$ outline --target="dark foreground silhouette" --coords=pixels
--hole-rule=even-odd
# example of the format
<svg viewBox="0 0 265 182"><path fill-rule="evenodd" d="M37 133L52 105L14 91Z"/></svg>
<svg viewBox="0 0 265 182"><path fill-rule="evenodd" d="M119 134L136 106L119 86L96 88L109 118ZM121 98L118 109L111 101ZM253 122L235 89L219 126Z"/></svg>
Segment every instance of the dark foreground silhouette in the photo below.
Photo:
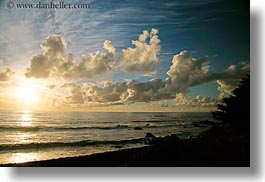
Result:
<svg viewBox="0 0 265 182"><path fill-rule="evenodd" d="M237 88L233 91L231 96L223 99L221 101L217 106L217 110L213 112L212 113L213 117L218 120L222 122L223 125L227 125L241 133L241 135L250 136L250 73L247 73L246 77L242 79Z"/></svg>

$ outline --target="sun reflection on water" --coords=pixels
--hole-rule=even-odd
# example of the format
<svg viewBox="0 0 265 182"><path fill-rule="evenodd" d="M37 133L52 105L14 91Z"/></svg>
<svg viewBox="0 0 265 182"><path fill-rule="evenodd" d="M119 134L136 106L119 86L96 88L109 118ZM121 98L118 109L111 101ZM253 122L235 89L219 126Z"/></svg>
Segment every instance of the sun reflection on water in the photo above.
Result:
<svg viewBox="0 0 265 182"><path fill-rule="evenodd" d="M16 137L17 142L22 143L26 143L35 142L33 141L33 137L35 134L30 131L32 131L30 127L31 126L33 125L32 118L32 116L31 111L27 110L24 110L20 115L20 119L18 123L17 123L21 128L25 128L21 131L17 132Z"/></svg>
<svg viewBox="0 0 265 182"><path fill-rule="evenodd" d="M39 159L39 157L37 153L13 153L9 160L11 160L8 162L15 163L20 163L25 162L34 161Z"/></svg>
<svg viewBox="0 0 265 182"><path fill-rule="evenodd" d="M31 113L29 110L25 110L25 112L24 110L21 116L21 120L20 125L24 127L29 126L33 125L32 124L32 120Z"/></svg>
<svg viewBox="0 0 265 182"><path fill-rule="evenodd" d="M9 154L8 159L6 162L9 163L19 163L32 161L39 160L39 154L35 152L18 152L18 151L15 153ZM17 124L21 127L28 127L32 126L33 122L32 118L32 114L30 110L22 110L24 111L21 111L19 118L20 117L19 121ZM16 135L16 139L18 143L32 143L34 134L29 131L31 131L29 127L29 130L23 130L17 133Z"/></svg>

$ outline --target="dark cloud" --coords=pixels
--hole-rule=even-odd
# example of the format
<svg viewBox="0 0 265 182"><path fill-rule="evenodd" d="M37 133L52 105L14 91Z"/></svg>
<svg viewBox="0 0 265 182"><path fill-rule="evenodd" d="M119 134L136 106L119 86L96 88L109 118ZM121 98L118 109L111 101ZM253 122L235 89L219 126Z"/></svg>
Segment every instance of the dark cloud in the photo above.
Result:
<svg viewBox="0 0 265 182"><path fill-rule="evenodd" d="M1 83L3 81L8 81L14 73L10 68L6 68L4 71L0 71L0 79Z"/></svg>

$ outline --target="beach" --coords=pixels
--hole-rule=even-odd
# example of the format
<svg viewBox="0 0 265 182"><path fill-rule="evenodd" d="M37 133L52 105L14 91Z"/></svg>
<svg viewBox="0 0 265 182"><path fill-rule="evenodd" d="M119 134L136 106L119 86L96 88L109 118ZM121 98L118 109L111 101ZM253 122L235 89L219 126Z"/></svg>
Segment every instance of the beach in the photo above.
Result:
<svg viewBox="0 0 265 182"><path fill-rule="evenodd" d="M101 153L83 156L62 158L49 160L12 164L6 164L1 166L26 167L163 167L231 167L250 167L250 156L249 139L247 136L241 135L229 128L214 127L195 138L183 139L179 139L175 134L164 137L157 137L147 134L147 136L154 142L150 146L138 147L140 148L122 149L117 151Z"/></svg>
<svg viewBox="0 0 265 182"><path fill-rule="evenodd" d="M75 157L126 149L144 147L150 145L150 139L146 137L146 133L151 133L159 139L171 134L176 134L181 140L192 136L196 136L200 133L206 130L211 126L218 123L212 119L210 113L99 113L77 112L42 112L32 111L31 112L21 111L13 112L0 112L0 116L2 120L0 124L0 164L19 163L48 160L62 158Z"/></svg>

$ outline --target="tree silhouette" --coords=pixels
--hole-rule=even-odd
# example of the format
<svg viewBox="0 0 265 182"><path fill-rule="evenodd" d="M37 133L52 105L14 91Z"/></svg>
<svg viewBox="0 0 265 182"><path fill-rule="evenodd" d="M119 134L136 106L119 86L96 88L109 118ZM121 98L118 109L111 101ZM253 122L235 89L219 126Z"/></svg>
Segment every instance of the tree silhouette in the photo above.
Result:
<svg viewBox="0 0 265 182"><path fill-rule="evenodd" d="M233 127L235 129L239 132L244 134L249 135L250 127L250 76L248 72L246 78L243 78L240 83L238 87L234 90L232 95L228 98L224 98L217 106L217 110L213 112L212 113L213 117L218 120L222 121L223 124L227 126Z"/></svg>

